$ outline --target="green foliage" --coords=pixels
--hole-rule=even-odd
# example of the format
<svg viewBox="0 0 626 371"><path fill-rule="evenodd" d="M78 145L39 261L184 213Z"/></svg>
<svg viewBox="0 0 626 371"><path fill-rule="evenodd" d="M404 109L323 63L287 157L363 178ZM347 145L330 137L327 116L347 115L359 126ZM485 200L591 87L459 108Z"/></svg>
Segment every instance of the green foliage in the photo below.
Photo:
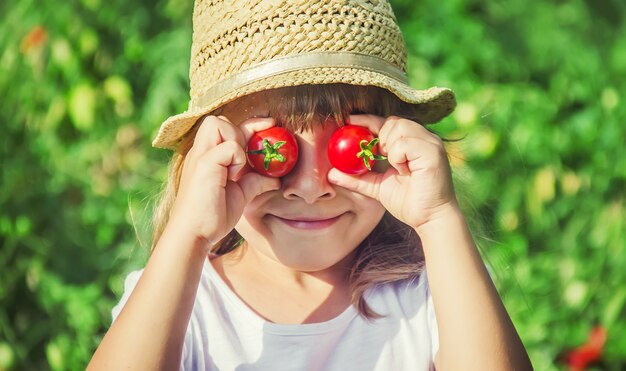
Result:
<svg viewBox="0 0 626 371"><path fill-rule="evenodd" d="M0 223L0 282L0 369L79 369L84 367L110 323L110 311L122 289L124 273L143 264L146 255L143 246L149 244L148 202L158 193L165 174L167 152L151 150L150 142L160 122L171 113L184 110L188 88L187 69L190 41L190 3L181 1L141 2L85 0L47 3L28 1L2 2L3 21L0 27L0 101L2 176Z"/></svg>
<svg viewBox="0 0 626 371"><path fill-rule="evenodd" d="M466 137L449 145L451 159L468 215L483 224L478 238L507 306L538 370L560 369L556 359L561 350L583 343L591 326L601 323L609 332L603 369L620 370L626 363L626 288L625 192L626 188L625 106L626 72L625 6L619 0L596 2L577 0L550 1L393 0L409 49L409 73L414 87L445 86L455 89L460 104L453 115L435 127L445 137ZM17 1L0 3L3 21L0 25L0 145L1 160L0 223L0 369L83 369L110 323L110 311L122 291L125 273L143 264L150 239L149 210L165 176L168 151L150 149L150 142L163 118L186 110L192 2L179 0L135 1L70 0L63 2Z"/></svg>

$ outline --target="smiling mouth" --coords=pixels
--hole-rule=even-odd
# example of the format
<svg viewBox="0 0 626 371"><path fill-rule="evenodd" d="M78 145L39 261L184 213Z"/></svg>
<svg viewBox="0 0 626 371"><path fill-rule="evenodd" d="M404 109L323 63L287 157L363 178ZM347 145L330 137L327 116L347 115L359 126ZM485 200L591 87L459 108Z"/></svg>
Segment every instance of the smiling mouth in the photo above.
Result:
<svg viewBox="0 0 626 371"><path fill-rule="evenodd" d="M275 218L282 223L289 226L293 228L304 230L317 230L326 228L331 226L339 220L343 214L341 214L335 217L321 219L317 219L301 217L297 217L292 219L280 217L272 214L269 214Z"/></svg>

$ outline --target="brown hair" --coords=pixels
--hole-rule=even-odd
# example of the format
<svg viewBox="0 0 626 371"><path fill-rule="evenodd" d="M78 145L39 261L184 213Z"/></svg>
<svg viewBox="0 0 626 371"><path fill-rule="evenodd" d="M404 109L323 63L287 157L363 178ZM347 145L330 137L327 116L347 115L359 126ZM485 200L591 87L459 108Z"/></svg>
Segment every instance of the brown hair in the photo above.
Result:
<svg viewBox="0 0 626 371"><path fill-rule="evenodd" d="M385 117L394 115L420 122L420 107L406 103L385 89L369 86L359 86L343 84L328 84L326 85L306 85L276 89L278 98L268 102L270 116L275 118L277 124L295 132L309 129L313 122L325 122L329 117L341 124L351 114L367 113ZM388 283L417 278L424 268L424 258L421 243L415 231L386 212L381 221L357 248L354 262L349 279L352 293L351 300L360 315L367 319L382 317L370 309L365 300L363 294L368 288ZM198 126L197 122L183 140L170 161L168 180L153 218L154 226L152 249L156 245L169 219L170 212L178 190L184 159L192 145ZM233 229L211 252L221 256L234 250L243 243L243 238ZM219 109L212 113L219 114Z"/></svg>

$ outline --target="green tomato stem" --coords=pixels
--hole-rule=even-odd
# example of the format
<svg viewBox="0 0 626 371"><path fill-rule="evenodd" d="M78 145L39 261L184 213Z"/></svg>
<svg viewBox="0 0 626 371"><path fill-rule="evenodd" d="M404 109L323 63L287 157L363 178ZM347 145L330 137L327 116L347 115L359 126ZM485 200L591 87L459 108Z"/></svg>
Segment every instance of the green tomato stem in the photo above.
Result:
<svg viewBox="0 0 626 371"><path fill-rule="evenodd" d="M379 138L375 138L368 143L367 140L363 140L359 143L361 151L357 153L357 158L362 158L365 166L370 172L371 170L370 161L381 160L385 160L387 157L373 153L373 147L379 142Z"/></svg>
<svg viewBox="0 0 626 371"><path fill-rule="evenodd" d="M273 144L269 140L265 138L262 143L263 145L263 149L250 151L246 152L249 154L259 154L264 156L264 169L267 171L272 160L275 160L281 162L285 162L286 158L281 154L278 151L279 148L287 142L285 141L279 141Z"/></svg>

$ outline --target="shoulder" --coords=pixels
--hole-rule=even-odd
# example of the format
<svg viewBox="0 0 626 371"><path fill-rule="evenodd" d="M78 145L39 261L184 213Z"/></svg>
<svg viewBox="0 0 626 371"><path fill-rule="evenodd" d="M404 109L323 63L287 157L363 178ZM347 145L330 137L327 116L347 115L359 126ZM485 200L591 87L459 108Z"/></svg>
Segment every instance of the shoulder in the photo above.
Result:
<svg viewBox="0 0 626 371"><path fill-rule="evenodd" d="M435 313L434 306L429 285L427 272L424 270L413 278L382 285L373 289L366 298L367 302L376 313L384 316L378 323L389 326L396 326L398 333L406 335L412 339L418 339L418 343L428 348L424 348L433 363L439 347L438 325Z"/></svg>
<svg viewBox="0 0 626 371"><path fill-rule="evenodd" d="M124 282L124 292L131 291L133 290L142 275L144 271L144 269L140 269L131 272L126 275Z"/></svg>
<svg viewBox="0 0 626 371"><path fill-rule="evenodd" d="M398 281L377 286L371 289L367 292L365 297L368 304L377 312L383 315L397 313L407 317L413 317L421 314L426 315L431 304L431 298L427 273L425 270L413 277Z"/></svg>
<svg viewBox="0 0 626 371"><path fill-rule="evenodd" d="M393 296L400 298L413 298L417 295L421 297L428 296L430 292L427 272L424 270L421 272L416 274L412 277L401 280L374 286L366 295L373 298L375 297L384 296L388 297Z"/></svg>
<svg viewBox="0 0 626 371"><path fill-rule="evenodd" d="M128 273L124 281L124 288L122 296L119 302L115 306L112 310L112 320L114 321L117 317L128 300L131 294L138 282L140 278L143 273L144 269L141 269Z"/></svg>

